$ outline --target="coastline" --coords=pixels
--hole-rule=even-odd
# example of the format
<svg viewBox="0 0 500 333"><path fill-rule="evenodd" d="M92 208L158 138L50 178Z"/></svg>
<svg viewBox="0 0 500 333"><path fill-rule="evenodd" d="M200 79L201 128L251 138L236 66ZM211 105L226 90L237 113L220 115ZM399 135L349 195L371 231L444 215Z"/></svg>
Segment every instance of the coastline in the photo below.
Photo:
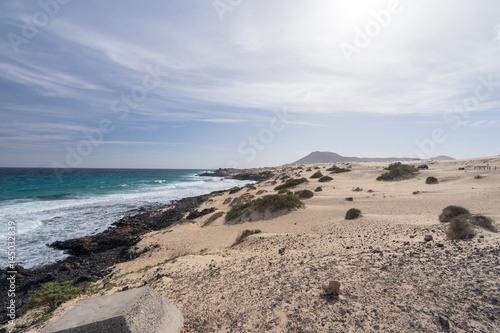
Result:
<svg viewBox="0 0 500 333"><path fill-rule="evenodd" d="M210 193L192 211L199 211L188 219L189 211L185 211L182 218L168 227L142 234L124 254L129 257L106 268L78 299L68 301L53 312L51 320L56 319L82 300L148 285L179 309L185 316L184 332L205 332L302 331L306 329L317 332L330 331L453 331L460 332L493 331L500 314L498 307L499 292L497 287L500 246L500 234L479 228L474 239L458 241L447 239L445 232L447 224L439 222L438 216L446 205L459 205L492 218L498 227L500 216L497 203L500 184L500 157L467 160L428 162L429 168L405 180L390 182L375 181L389 162L350 163L352 172L329 175L334 179L326 183L310 177L318 171L329 174L326 170L331 164L296 165L243 171L247 175L272 171L272 177L249 186ZM228 223L223 217L235 204L277 193L274 189L289 178L304 177L309 181L291 188L292 192L308 190L314 193L313 198L303 199L306 207L290 211L254 212L240 221ZM322 287L330 281L340 281L340 295L327 295ZM345 221L345 212L354 206L362 211L361 218ZM237 244L235 240L245 230L261 230ZM498 170L476 170L473 166L487 164L499 166ZM23 332L35 332L47 324L39 321ZM435 176L439 184L426 185L427 176ZM219 169L216 174L230 176L233 170Z"/></svg>
<svg viewBox="0 0 500 333"><path fill-rule="evenodd" d="M188 213L195 212L208 197L222 193L227 190L217 190L206 194L183 198L160 207L138 207L137 214L125 217L115 222L107 229L100 233L63 241L58 241L46 245L68 253L69 257L58 261L30 269L25 269L17 264L16 285L16 306L19 311L26 303L29 297L44 284L48 282L62 282L70 280L78 286L84 287L90 283L98 281L110 273L109 268L119 263L132 260L142 254L132 251L132 247L141 240L141 236L149 232L163 229L173 225L183 218ZM8 299L3 297L0 303L0 324L6 324L8 320L7 311ZM7 294L9 288L8 282L5 278L8 269L0 268L0 293ZM224 173L224 178L239 177L233 179L254 181L245 177L246 171L240 174L237 170ZM197 175L207 177L222 177L217 174L208 173ZM20 311L16 317L23 315L24 311Z"/></svg>

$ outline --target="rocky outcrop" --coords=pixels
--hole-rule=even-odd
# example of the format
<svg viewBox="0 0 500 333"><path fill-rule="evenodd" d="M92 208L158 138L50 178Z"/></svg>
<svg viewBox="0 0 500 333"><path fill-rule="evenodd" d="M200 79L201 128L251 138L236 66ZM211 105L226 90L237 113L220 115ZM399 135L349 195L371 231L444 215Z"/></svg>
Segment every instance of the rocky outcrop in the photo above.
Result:
<svg viewBox="0 0 500 333"><path fill-rule="evenodd" d="M233 179L244 180L260 181L269 179L275 176L275 173L270 169L230 169L226 168L226 169L219 168L218 170L201 174L198 176L207 177L221 177Z"/></svg>

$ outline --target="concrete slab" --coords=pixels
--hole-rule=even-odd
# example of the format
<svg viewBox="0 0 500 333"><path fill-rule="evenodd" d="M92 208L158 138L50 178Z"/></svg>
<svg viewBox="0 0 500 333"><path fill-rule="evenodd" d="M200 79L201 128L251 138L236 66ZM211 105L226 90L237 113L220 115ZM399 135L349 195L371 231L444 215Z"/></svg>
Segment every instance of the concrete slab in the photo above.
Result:
<svg viewBox="0 0 500 333"><path fill-rule="evenodd" d="M170 332L174 333L181 332L184 322L182 313L176 307L169 303L160 295L147 286L83 301L41 331L41 333L98 333L102 332L111 333L134 333L138 332L165 333Z"/></svg>

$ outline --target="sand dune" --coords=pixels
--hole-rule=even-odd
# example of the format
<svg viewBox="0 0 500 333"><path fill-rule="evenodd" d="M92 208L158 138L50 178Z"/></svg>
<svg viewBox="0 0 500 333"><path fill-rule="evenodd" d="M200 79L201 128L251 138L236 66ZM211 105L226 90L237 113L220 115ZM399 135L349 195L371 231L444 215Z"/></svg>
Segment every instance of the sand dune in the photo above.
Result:
<svg viewBox="0 0 500 333"><path fill-rule="evenodd" d="M386 162L352 163L352 172L331 175L335 180L324 183L309 178L316 170L304 171L309 167L318 166L324 175L331 164L315 164L298 169L294 166L275 168L276 174L308 178L310 182L297 186L294 190L323 188L311 198L303 200L307 207L284 214L275 214L264 219L232 225L225 225L224 215L203 228L211 214L145 235L134 250L142 255L135 260L116 265L108 278L115 284L100 287L103 292L112 293L127 287L133 288L147 283L180 309L185 316L186 332L425 332L449 330L456 332L493 332L499 330L500 268L499 264L500 234L481 229L473 239L465 241L447 240L444 232L445 224L439 222L438 217L443 208L449 205L463 205L473 213L485 215L500 222L500 157L489 158L434 162L413 178L395 182L379 182L374 179L383 172ZM213 195L199 209L215 208L217 212L227 212L230 208L226 202L247 193L257 197L272 193L275 186L282 182L278 179L255 184L256 189L245 188L234 194ZM334 279L342 283L339 297L326 295L321 286ZM241 244L231 247L238 235L245 229L260 229L262 233L248 237ZM66 303L55 312L54 319L82 299L98 295L88 293L79 299ZM362 210L362 217L348 221L343 218L348 209L354 207ZM425 178L435 176L440 182L434 185L425 185ZM474 166L488 165L492 170L474 170ZM424 242L425 235L432 235L433 241ZM179 255L174 261L162 262ZM353 197L353 201L346 201L345 197ZM151 267L138 273L139 268ZM364 189L354 193L356 187Z"/></svg>

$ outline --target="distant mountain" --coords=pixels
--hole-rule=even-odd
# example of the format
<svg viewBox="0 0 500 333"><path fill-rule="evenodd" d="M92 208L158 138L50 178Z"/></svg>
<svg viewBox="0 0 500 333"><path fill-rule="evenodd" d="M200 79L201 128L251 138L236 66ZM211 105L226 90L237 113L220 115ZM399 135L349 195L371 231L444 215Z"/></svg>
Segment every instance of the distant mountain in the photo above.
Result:
<svg viewBox="0 0 500 333"><path fill-rule="evenodd" d="M346 157L340 155L332 152L322 152L316 151L290 164L302 164L325 163L353 162L361 162L365 161L372 162L383 161L381 162L390 161L403 161L414 160L410 158L402 158L394 157L382 158Z"/></svg>
<svg viewBox="0 0 500 333"><path fill-rule="evenodd" d="M441 155L433 158L430 159L433 160L454 160L456 159L445 155Z"/></svg>

